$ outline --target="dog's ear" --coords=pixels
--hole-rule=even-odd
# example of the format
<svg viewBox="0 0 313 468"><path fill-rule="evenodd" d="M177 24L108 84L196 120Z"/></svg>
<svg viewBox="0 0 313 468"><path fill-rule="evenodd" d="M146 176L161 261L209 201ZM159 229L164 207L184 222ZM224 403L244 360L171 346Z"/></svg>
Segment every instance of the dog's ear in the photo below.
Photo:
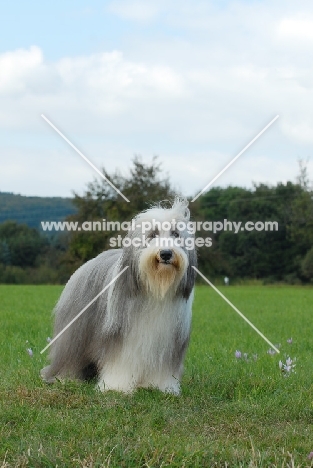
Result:
<svg viewBox="0 0 313 468"><path fill-rule="evenodd" d="M197 267L197 254L195 250L195 249L188 251L188 259L189 263L185 274L182 280L178 291L182 296L184 299L188 300L189 297L193 289L195 284L196 272L193 267L193 266Z"/></svg>
<svg viewBox="0 0 313 468"><path fill-rule="evenodd" d="M121 262L121 270L127 266L129 266L124 275L120 278L123 279L123 285L122 283L121 288L122 293L129 297L138 295L140 292L140 284L138 266L138 259L134 248L131 246L129 247L124 247Z"/></svg>

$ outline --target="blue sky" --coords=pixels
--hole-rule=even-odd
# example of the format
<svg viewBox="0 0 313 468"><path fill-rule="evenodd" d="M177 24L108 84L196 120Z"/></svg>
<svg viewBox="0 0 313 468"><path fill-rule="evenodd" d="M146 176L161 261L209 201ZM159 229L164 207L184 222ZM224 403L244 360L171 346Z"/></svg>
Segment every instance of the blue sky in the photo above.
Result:
<svg viewBox="0 0 313 468"><path fill-rule="evenodd" d="M131 24L109 13L107 6L108 2L93 1L88 3L80 1L58 1L50 2L35 1L31 2L7 2L1 6L1 22L2 38L0 46L1 53L22 47L27 49L33 45L37 45L43 49L47 60L56 60L66 56L72 56L102 51L106 47L111 48L119 45L121 36L132 30Z"/></svg>
<svg viewBox="0 0 313 468"><path fill-rule="evenodd" d="M193 195L205 185L278 113L281 118L215 184L251 186L252 181L273 183L295 179L298 171L298 159L312 157L313 127L313 7L310 1L236 1L214 2L199 0L166 1L162 0L114 0L105 2L42 2L7 2L1 7L0 76L0 190L30 195L68 196L73 189L81 193L94 175L92 169L39 117L42 112L98 167L104 166L109 172L118 169L126 175L134 154L140 154L145 162L157 155L176 187L186 195ZM311 161L308 167L312 179L313 174Z"/></svg>
<svg viewBox="0 0 313 468"><path fill-rule="evenodd" d="M184 37L184 29L178 27L174 28L166 25L161 13L147 22L144 20L134 21L130 18L117 15L113 9L114 2L107 1L89 1L86 7L86 2L69 0L69 1L40 2L36 1L30 2L8 2L1 7L1 21L2 39L0 45L0 52L4 52L22 47L26 49L33 45L37 45L43 49L47 60L56 60L66 56L87 55L96 52L121 48L130 36L140 36L144 39L176 37ZM218 3L218 9L223 5L222 1ZM150 4L149 1L141 3Z"/></svg>

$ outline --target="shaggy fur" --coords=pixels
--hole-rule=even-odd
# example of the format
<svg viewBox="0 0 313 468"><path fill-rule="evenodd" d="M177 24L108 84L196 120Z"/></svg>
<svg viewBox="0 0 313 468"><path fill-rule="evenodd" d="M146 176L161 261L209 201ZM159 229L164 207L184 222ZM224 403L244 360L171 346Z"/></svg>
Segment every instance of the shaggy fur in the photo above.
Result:
<svg viewBox="0 0 313 468"><path fill-rule="evenodd" d="M69 280L55 308L54 337L127 265L128 269L51 345L50 359L52 363L40 372L44 380L51 383L57 378L89 379L94 377L98 379L98 386L102 391L111 389L129 393L138 387L155 387L165 392L179 394L184 355L189 341L195 272L192 266L196 266L196 254L194 249L188 250L184 246L178 247L170 243L179 235L182 240L194 237L185 230L179 233L175 226L178 221L189 222L188 202L177 198L170 208L155 207L141 213L135 219L136 227L125 236L132 239L144 236L150 240L150 245L137 247L132 246L103 252L77 270ZM161 222L169 221L172 227L166 231L143 232L143 223L154 219ZM169 239L170 247L159 247L158 242L164 238Z"/></svg>

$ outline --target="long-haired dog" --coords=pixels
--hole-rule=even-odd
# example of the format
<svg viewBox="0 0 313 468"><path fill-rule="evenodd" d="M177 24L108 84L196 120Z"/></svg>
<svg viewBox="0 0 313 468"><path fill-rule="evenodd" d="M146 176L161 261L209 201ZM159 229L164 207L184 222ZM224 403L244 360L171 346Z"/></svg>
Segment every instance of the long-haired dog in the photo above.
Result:
<svg viewBox="0 0 313 468"><path fill-rule="evenodd" d="M86 380L97 376L99 389L130 392L139 387L151 387L179 395L184 357L189 340L195 275L196 257L193 232L187 228L189 220L188 201L176 198L171 208L154 207L144 211L134 218L132 226L124 240L125 247L106 251L88 262L76 271L67 284L55 308L55 336L61 332L94 297L126 267L126 271L52 344L50 354L51 364L40 372L44 380L51 383L57 378L70 378Z"/></svg>

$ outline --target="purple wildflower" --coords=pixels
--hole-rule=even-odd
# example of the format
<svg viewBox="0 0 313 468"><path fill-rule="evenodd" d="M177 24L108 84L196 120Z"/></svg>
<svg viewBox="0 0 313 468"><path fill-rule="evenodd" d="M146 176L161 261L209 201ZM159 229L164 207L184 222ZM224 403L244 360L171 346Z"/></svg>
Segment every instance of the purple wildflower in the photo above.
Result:
<svg viewBox="0 0 313 468"><path fill-rule="evenodd" d="M33 357L33 352L31 348L27 348L27 352L30 357Z"/></svg>
<svg viewBox="0 0 313 468"><path fill-rule="evenodd" d="M267 351L267 354L272 355L276 354L276 351L271 348Z"/></svg>
<svg viewBox="0 0 313 468"><path fill-rule="evenodd" d="M292 359L288 356L285 363L283 363L280 359L279 363L279 367L284 374L285 376L290 375L290 373L294 372L294 368L296 364L295 365L296 358Z"/></svg>
<svg viewBox="0 0 313 468"><path fill-rule="evenodd" d="M311 460L313 457L313 452L312 450L308 456L308 460L309 458Z"/></svg>
<svg viewBox="0 0 313 468"><path fill-rule="evenodd" d="M288 339L287 338L287 343L290 344L292 344L293 340L292 341L292 337ZM313 453L312 451L311 453Z"/></svg>
<svg viewBox="0 0 313 468"><path fill-rule="evenodd" d="M242 355L241 351L236 350L235 355L236 358L239 359L243 356Z"/></svg>

